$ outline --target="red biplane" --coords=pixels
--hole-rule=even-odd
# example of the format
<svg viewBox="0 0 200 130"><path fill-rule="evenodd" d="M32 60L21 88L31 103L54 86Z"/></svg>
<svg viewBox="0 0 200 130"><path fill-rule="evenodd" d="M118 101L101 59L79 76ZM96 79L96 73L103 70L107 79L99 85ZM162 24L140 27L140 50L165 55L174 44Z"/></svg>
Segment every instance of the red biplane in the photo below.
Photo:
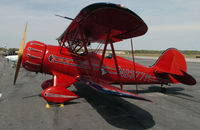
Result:
<svg viewBox="0 0 200 130"><path fill-rule="evenodd" d="M76 94L68 90L67 88L74 83L78 81L85 83L86 85L95 90L102 93L149 101L151 101L136 94L129 92L123 90L123 83L136 84L156 84L167 85L170 83L182 83L188 85L192 85L196 84L196 80L191 76L187 72L186 62L184 56L176 49L171 48L166 50L160 57L155 64L150 67L146 67L134 62L133 45L132 48L133 61L117 56L116 56L113 44L122 40L144 35L147 31L148 27L140 17L130 10L122 6L110 3L96 3L86 7L80 11L80 13L73 19L65 17L72 20L72 22L64 32L58 39L59 46L47 45L38 41L31 41L27 43L24 50L26 31L25 27L24 37L22 41L18 56L19 57L14 80L14 85L16 81L21 63L22 63L23 67L29 71L45 73L53 76L53 78L43 82L41 86L43 89L42 95L45 100L56 103L61 103L61 104L73 99L78 98ZM88 51L88 47L93 43L99 43L100 45L104 45L101 55L94 51ZM108 44L110 45L112 52L110 56L105 56ZM121 88L111 86L115 83L119 83ZM132 39L131 40L131 44L132 46Z"/></svg>

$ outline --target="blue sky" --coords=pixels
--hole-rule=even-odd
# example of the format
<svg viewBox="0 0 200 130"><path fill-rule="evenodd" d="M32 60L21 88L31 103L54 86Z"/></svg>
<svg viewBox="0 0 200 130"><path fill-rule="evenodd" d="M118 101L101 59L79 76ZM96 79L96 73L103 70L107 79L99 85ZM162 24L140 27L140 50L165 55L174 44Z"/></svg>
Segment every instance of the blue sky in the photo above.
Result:
<svg viewBox="0 0 200 130"><path fill-rule="evenodd" d="M148 32L144 36L138 37L134 39L134 48L137 49L164 50L170 47L174 47L178 49L185 50L200 50L200 1L198 0L108 0L105 2L110 2L118 4L122 4L139 15L145 22L148 26ZM26 41L37 40L49 44L57 45L56 38L67 28L71 21L70 21L54 16L54 14L58 14L74 18L78 14L81 9L90 4L97 2L104 2L105 0L60 0L0 0L0 46L15 47L19 47L21 42L22 37L26 21L28 21L28 26L27 37ZM124 41L116 44L116 49L130 49L130 43L129 39Z"/></svg>

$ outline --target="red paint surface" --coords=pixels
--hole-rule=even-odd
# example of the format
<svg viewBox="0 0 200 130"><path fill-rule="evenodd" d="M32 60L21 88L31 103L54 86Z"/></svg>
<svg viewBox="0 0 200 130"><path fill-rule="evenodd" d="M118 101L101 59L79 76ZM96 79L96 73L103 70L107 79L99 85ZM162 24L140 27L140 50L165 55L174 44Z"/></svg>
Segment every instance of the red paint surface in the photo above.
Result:
<svg viewBox="0 0 200 130"><path fill-rule="evenodd" d="M47 81L42 84L43 90L44 88L43 96L46 100L56 102L63 102L73 99L71 98L61 98L63 97L55 98L57 97L51 98L45 97L44 93L47 92L64 95L76 95L66 89L68 87L75 82L76 82L78 77L91 77L91 80L97 78L109 83L119 83L119 78L115 66L114 58L110 59L104 57L102 68L104 72L98 76L98 68L101 61L101 56L97 54L93 53L89 53L90 59L94 70L94 74L99 77L92 77L92 72L88 63L87 56L74 55L69 52L67 48L63 48L61 54L60 51L61 47L59 46L46 45L37 41L28 42L24 51L22 64L24 68L30 71L39 72L45 73L53 75L53 79ZM120 76L121 74L121 79L122 83L143 84L160 84L175 83L179 83L181 80L178 81L174 79L174 75L172 79L167 75L174 74L181 76L184 74L180 70L186 72L186 64L183 55L175 49L169 49L164 53L153 67L146 67L135 62L135 67L138 69L134 80L134 66L132 61L123 58L116 55L118 66L121 71ZM31 63L30 65L27 61Z"/></svg>

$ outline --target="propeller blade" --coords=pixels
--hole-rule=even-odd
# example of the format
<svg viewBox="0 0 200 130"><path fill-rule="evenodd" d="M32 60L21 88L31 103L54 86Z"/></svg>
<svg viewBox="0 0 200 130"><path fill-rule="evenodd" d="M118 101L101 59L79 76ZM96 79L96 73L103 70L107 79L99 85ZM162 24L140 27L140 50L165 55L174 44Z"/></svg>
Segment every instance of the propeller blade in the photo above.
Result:
<svg viewBox="0 0 200 130"><path fill-rule="evenodd" d="M27 27L27 22L25 28L25 29L22 41L20 47L18 54L18 58L17 65L16 69L15 74L13 85L15 85L18 75L20 67L22 60L23 53L25 44L26 35Z"/></svg>

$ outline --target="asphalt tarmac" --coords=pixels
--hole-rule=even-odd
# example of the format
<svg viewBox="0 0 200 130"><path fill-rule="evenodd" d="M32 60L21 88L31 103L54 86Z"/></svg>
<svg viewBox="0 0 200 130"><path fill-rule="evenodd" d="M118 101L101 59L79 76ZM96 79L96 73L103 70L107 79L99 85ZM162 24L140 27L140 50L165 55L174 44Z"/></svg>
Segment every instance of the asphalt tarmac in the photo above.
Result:
<svg viewBox="0 0 200 130"><path fill-rule="evenodd" d="M55 105L48 109L45 108L46 102L40 95L42 91L40 85L44 80L52 78L51 76L39 73L37 74L21 69L19 75L16 86L12 86L15 68L12 68L12 63L8 63L6 59L0 58L0 130L66 130L87 129L91 130L98 129L122 129L141 130L145 129L156 130L164 130L168 129L173 130L195 130L200 129L200 63L196 63L194 62L188 63L188 72L196 78L197 82L196 86L187 86L182 84L172 85L167 88L166 94L160 93L160 85L139 85L139 94L145 98L153 100L154 103L125 98L118 97L101 94L90 89L85 84L77 83L69 88L71 90L81 97L69 102L62 108ZM137 62L147 66L153 64L155 60L136 59ZM124 85L124 90L135 92L135 85Z"/></svg>

